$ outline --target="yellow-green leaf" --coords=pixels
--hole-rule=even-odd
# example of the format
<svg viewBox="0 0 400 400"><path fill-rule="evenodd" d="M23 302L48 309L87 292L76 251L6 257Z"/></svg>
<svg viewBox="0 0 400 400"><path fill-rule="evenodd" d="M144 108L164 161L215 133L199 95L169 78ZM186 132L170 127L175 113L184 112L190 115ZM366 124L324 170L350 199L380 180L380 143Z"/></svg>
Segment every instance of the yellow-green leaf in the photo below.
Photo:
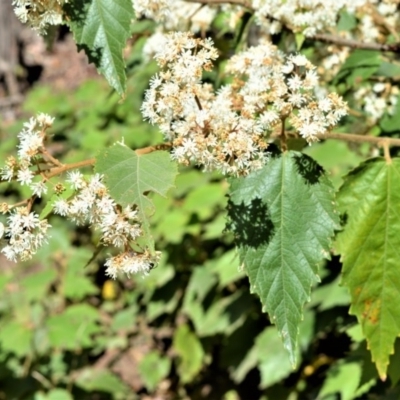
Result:
<svg viewBox="0 0 400 400"><path fill-rule="evenodd" d="M393 352L394 339L400 334L400 276L399 272L400 264L400 159L393 159L390 163L382 158L375 158L367 161L348 174L340 191L338 199L340 209L344 214L346 223L343 231L338 235L337 248L343 263L343 284L349 288L352 298L350 312L357 316L367 340L369 348L381 378L385 380L390 356Z"/></svg>

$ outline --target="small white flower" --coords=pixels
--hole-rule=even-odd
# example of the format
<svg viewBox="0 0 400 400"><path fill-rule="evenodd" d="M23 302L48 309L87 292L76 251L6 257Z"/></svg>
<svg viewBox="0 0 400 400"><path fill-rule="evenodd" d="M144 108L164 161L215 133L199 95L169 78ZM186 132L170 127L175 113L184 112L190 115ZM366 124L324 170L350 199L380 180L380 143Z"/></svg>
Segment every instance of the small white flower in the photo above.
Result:
<svg viewBox="0 0 400 400"><path fill-rule="evenodd" d="M0 171L0 175L2 180L11 181L14 176L14 171L11 167L6 165L6 166L1 169Z"/></svg>
<svg viewBox="0 0 400 400"><path fill-rule="evenodd" d="M292 56L292 61L295 65L300 66L305 66L309 63L308 59L303 55L299 54L293 57Z"/></svg>
<svg viewBox="0 0 400 400"><path fill-rule="evenodd" d="M49 115L44 113L40 113L36 118L39 124L44 127L51 127L54 121L54 117L49 116Z"/></svg>
<svg viewBox="0 0 400 400"><path fill-rule="evenodd" d="M17 174L17 181L21 183L21 185L29 185L32 181L34 177L34 173L30 170L26 168L27 169L20 169Z"/></svg>
<svg viewBox="0 0 400 400"><path fill-rule="evenodd" d="M42 181L38 182L34 182L29 185L31 190L33 191L33 194L40 198L42 197L42 195L47 193L48 189L46 184Z"/></svg>
<svg viewBox="0 0 400 400"><path fill-rule="evenodd" d="M66 200L62 199L59 199L54 202L53 207L54 213L58 214L62 216L67 216L69 213L69 204Z"/></svg>
<svg viewBox="0 0 400 400"><path fill-rule="evenodd" d="M83 175L80 171L69 171L67 175L67 182L69 182L70 183L72 188L76 190L78 190L84 187L86 184L84 180Z"/></svg>

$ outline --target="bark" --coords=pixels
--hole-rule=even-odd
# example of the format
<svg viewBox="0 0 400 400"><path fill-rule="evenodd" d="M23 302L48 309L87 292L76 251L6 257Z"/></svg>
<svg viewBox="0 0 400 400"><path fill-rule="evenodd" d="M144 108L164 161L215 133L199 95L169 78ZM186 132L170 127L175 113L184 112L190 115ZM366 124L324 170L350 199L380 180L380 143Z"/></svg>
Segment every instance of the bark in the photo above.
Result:
<svg viewBox="0 0 400 400"><path fill-rule="evenodd" d="M3 78L6 91L9 96L14 96L19 94L17 80L15 74L16 68L18 64L18 36L21 26L14 13L11 0L0 0L0 78Z"/></svg>

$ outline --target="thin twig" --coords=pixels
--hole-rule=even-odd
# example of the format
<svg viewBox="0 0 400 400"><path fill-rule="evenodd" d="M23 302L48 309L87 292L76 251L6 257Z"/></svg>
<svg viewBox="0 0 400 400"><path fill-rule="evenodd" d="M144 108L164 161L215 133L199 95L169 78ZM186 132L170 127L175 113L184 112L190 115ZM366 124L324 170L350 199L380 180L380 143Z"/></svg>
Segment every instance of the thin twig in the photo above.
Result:
<svg viewBox="0 0 400 400"><path fill-rule="evenodd" d="M380 143L383 148L384 152L384 157L386 161L387 164L391 164L392 162L391 156L390 155L389 144L387 140L384 140Z"/></svg>
<svg viewBox="0 0 400 400"><path fill-rule="evenodd" d="M197 95L194 96L194 97L197 105L200 111L204 110L203 109L200 101Z"/></svg>
<svg viewBox="0 0 400 400"><path fill-rule="evenodd" d="M138 155L142 155L150 153L155 151L168 150L172 147L172 143L161 143L163 144L153 145L155 146L150 146L143 148L135 150L136 154Z"/></svg>
<svg viewBox="0 0 400 400"><path fill-rule="evenodd" d="M363 42L351 39L347 39L337 36L326 34L316 34L307 38L313 40L315 40L327 43L334 44L341 46L349 47L355 49L373 50L383 52L389 52L400 53L400 43L390 44L368 43Z"/></svg>
<svg viewBox="0 0 400 400"><path fill-rule="evenodd" d="M46 148L42 148L41 150L40 148L40 153L46 158L54 165L59 167L63 167L63 164L60 162L50 154Z"/></svg>
<svg viewBox="0 0 400 400"><path fill-rule="evenodd" d="M192 3L196 3L208 5L212 5L229 4L242 6L247 8L252 9L251 4L251 3L245 0L185 0L188 2Z"/></svg>
<svg viewBox="0 0 400 400"><path fill-rule="evenodd" d="M283 152L286 152L287 150L287 138L285 132L285 118L282 118L281 121L281 125L280 140L281 148Z"/></svg>
<svg viewBox="0 0 400 400"><path fill-rule="evenodd" d="M373 50L383 52L389 52L400 53L400 43L389 44L371 43L367 43L351 39L346 39L338 36L326 34L316 34L312 36L306 38L323 42L356 49ZM186 2L195 3L206 5L214 5L227 4L238 5L254 11L255 11L250 2L245 0L185 0ZM277 19L270 15L266 15L266 17L275 20ZM286 28L293 31L293 28L285 24Z"/></svg>
<svg viewBox="0 0 400 400"><path fill-rule="evenodd" d="M64 165L61 167L52 168L50 171L45 174L46 178L49 179L53 177L61 174L69 170L83 167L88 166L93 166L95 162L95 158L91 158L93 159L90 159L74 163Z"/></svg>
<svg viewBox="0 0 400 400"><path fill-rule="evenodd" d="M373 144L380 145L384 142L388 144L388 146L400 146L400 138L381 137L377 137L364 135L351 134L347 133L337 133L329 132L331 133L319 134L317 135L318 139L335 139L342 140L350 142L363 143L369 143Z"/></svg>

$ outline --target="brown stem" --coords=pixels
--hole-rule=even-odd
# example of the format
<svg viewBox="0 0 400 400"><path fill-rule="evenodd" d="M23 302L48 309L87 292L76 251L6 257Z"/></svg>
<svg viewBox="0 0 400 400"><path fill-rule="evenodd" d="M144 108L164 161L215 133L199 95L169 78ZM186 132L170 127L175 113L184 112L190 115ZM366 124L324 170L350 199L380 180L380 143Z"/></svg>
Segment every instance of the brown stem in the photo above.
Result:
<svg viewBox="0 0 400 400"><path fill-rule="evenodd" d="M201 103L197 95L194 96L194 97L197 105L200 111L203 110Z"/></svg>
<svg viewBox="0 0 400 400"><path fill-rule="evenodd" d="M27 204L29 202L30 198L28 199L26 199L16 203L8 206L9 210L13 209L13 208L21 206Z"/></svg>
<svg viewBox="0 0 400 400"><path fill-rule="evenodd" d="M57 167L61 167L64 165L61 163L49 153L47 149L43 147L40 151L41 154L54 165L59 166Z"/></svg>
<svg viewBox="0 0 400 400"><path fill-rule="evenodd" d="M376 137L372 136L343 133L337 133L329 132L331 133L319 134L317 135L318 139L335 139L342 140L350 142L363 143L367 142L373 144L380 145L384 142L388 144L388 146L400 146L400 138L380 137Z"/></svg>
<svg viewBox="0 0 400 400"><path fill-rule="evenodd" d="M164 150L168 150L172 147L172 143L161 143L163 144L153 145L155 146L150 146L143 148L135 150L136 154L138 155L142 155L150 153L156 151Z"/></svg>
<svg viewBox="0 0 400 400"><path fill-rule="evenodd" d="M389 148L390 145L387 140L382 140L380 144L383 147L384 151L384 157L386 161L387 164L391 164L392 162L392 158L391 160Z"/></svg>
<svg viewBox="0 0 400 400"><path fill-rule="evenodd" d="M54 168L50 170L45 175L47 179L49 179L55 176L62 174L62 173L72 169L81 168L81 167L90 166L94 165L95 161L95 158L91 158L93 159L90 159L74 163L64 165L61 167Z"/></svg>
<svg viewBox="0 0 400 400"><path fill-rule="evenodd" d="M196 3L208 5L212 5L229 4L242 6L251 9L251 3L245 0L185 0L188 2L192 3Z"/></svg>
<svg viewBox="0 0 400 400"><path fill-rule="evenodd" d="M338 36L326 34L315 34L315 35L308 37L308 39L315 40L323 42L356 49L373 50L384 52L389 52L400 53L400 43L389 44L371 43L367 43L355 40L350 39L346 39ZM209 5L230 4L242 6L249 9L254 10L251 5L251 3L245 0L186 0L187 2L194 3L204 4ZM293 31L293 28L286 24L285 26L289 29ZM267 15L267 17L276 20L273 16Z"/></svg>
<svg viewBox="0 0 400 400"><path fill-rule="evenodd" d="M308 38L323 42L356 49L372 50L384 52L389 52L400 53L400 43L390 44L370 43L366 43L359 41L351 39L347 39L337 36L326 34L316 34Z"/></svg>
<svg viewBox="0 0 400 400"><path fill-rule="evenodd" d="M288 148L287 147L287 139L285 131L285 118L282 118L281 121L281 127L280 138L281 150L284 152L286 152Z"/></svg>

